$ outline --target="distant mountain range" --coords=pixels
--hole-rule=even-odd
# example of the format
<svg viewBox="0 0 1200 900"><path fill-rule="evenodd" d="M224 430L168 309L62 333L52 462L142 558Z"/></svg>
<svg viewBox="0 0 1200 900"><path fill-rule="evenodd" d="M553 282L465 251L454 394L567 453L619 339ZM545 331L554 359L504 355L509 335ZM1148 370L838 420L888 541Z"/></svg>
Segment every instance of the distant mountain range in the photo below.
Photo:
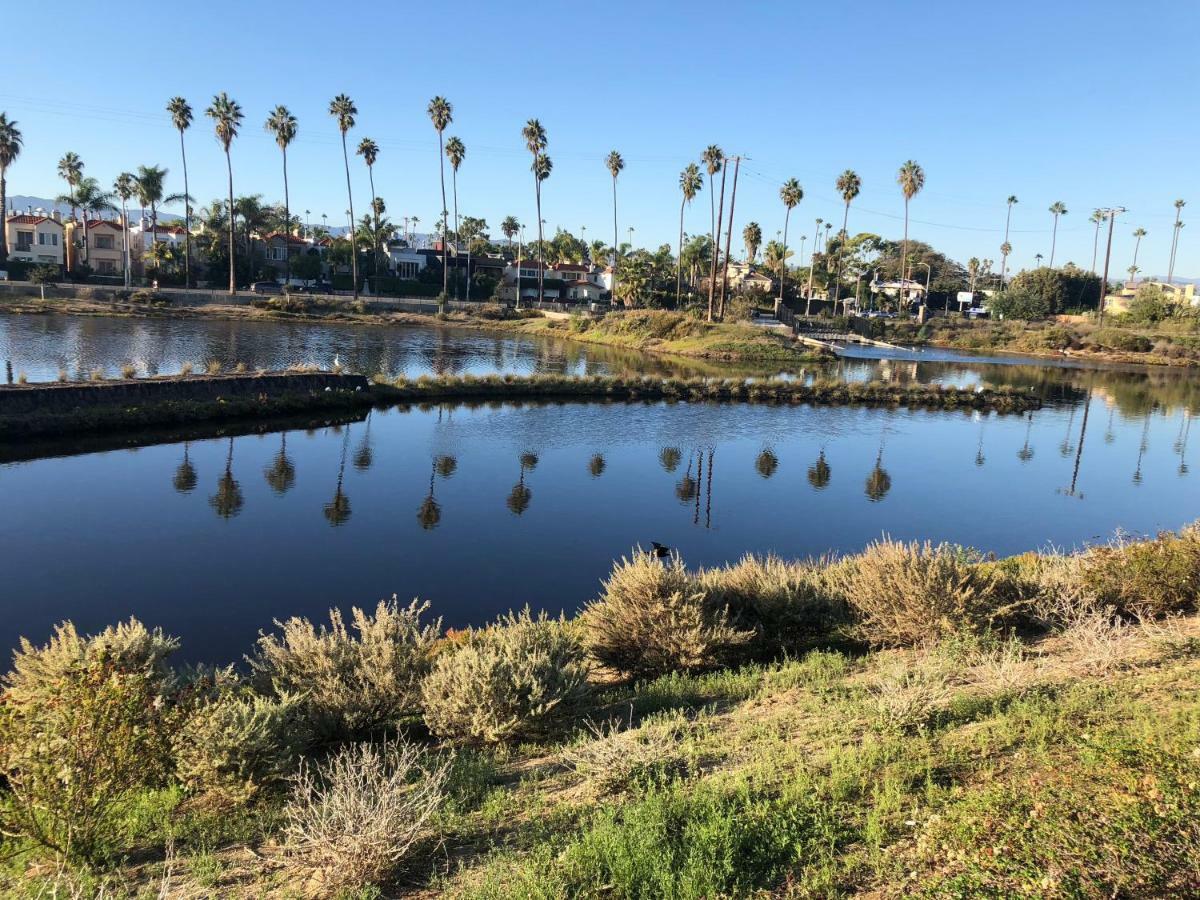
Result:
<svg viewBox="0 0 1200 900"><path fill-rule="evenodd" d="M7 199L10 207L13 211L20 212L41 209L47 214L56 210L65 217L70 215L70 207L66 204L59 204L50 199L24 195L9 195ZM162 223L168 223L182 220L183 216L159 210L157 219ZM135 218L141 207L130 204L129 209L131 219Z"/></svg>

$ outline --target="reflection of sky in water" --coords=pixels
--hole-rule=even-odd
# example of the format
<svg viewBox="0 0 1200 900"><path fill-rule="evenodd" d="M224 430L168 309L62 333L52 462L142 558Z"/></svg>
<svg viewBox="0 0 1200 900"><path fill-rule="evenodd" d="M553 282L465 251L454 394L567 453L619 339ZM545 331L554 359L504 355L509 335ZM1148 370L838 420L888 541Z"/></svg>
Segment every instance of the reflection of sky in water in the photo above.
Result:
<svg viewBox="0 0 1200 900"><path fill-rule="evenodd" d="M954 541L1005 554L1052 544L1067 547L1107 537L1120 527L1137 533L1177 527L1197 516L1195 476L1188 469L1190 418L1174 402L1145 402L1146 384L1093 386L1091 404L1059 402L1028 417L892 410L689 404L606 404L388 410L347 427L197 441L173 444L0 465L0 534L6 590L0 594L0 643L8 647L21 632L42 640L52 622L69 616L89 630L131 613L182 635L191 658L234 660L276 616L321 614L330 605L369 604L390 593L427 598L450 625L483 621L515 605L572 609L594 595L613 558L654 540L679 548L690 565L718 564L751 550L795 557L856 550L877 536Z"/></svg>

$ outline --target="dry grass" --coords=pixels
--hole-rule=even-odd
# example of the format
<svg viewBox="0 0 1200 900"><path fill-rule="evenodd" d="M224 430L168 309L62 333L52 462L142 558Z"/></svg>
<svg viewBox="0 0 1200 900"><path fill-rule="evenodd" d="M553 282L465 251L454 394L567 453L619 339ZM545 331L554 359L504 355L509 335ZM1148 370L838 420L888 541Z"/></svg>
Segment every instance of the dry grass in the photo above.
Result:
<svg viewBox="0 0 1200 900"><path fill-rule="evenodd" d="M213 376L220 374L223 368L222 363L218 360L213 359L205 363L205 370L208 375Z"/></svg>
<svg viewBox="0 0 1200 900"><path fill-rule="evenodd" d="M323 896L332 896L341 891L359 890L389 879L427 831L428 822L443 803L449 762L430 760L418 746L399 740L377 744L363 743L342 748L325 764L301 765L286 812L283 843L287 868L320 881Z"/></svg>
<svg viewBox="0 0 1200 900"><path fill-rule="evenodd" d="M180 373L182 377L187 377L193 374L194 370L194 365L190 362L184 362L181 366Z"/></svg>
<svg viewBox="0 0 1200 900"><path fill-rule="evenodd" d="M587 722L588 738L564 749L561 754L562 762L580 778L591 795L597 797L660 783L686 775L694 766L685 750L684 743L692 727L691 721L680 711L672 711L648 718L636 728L630 727L631 722L614 719L599 724Z"/></svg>
<svg viewBox="0 0 1200 900"><path fill-rule="evenodd" d="M130 380L137 378L137 368L132 364L126 363L121 366L120 370L123 379Z"/></svg>

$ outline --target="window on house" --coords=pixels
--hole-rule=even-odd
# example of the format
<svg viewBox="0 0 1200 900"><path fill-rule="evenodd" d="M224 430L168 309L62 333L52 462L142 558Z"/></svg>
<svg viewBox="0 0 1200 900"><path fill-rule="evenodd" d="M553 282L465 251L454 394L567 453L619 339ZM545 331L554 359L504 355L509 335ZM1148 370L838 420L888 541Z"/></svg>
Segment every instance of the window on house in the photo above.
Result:
<svg viewBox="0 0 1200 900"><path fill-rule="evenodd" d="M45 245L47 242L48 235L45 233L38 233L38 245Z"/></svg>
<svg viewBox="0 0 1200 900"><path fill-rule="evenodd" d="M114 238L110 235L97 235L95 238L95 243L96 249L110 250L114 249Z"/></svg>
<svg viewBox="0 0 1200 900"><path fill-rule="evenodd" d="M33 244L33 232L27 231L17 231L17 249L20 251L29 251Z"/></svg>

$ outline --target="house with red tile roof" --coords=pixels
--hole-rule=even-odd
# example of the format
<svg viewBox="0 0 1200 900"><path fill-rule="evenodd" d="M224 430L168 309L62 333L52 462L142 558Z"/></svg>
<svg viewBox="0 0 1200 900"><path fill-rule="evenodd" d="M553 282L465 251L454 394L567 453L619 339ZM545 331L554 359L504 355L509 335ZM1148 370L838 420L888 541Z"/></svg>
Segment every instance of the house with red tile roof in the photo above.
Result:
<svg viewBox="0 0 1200 900"><path fill-rule="evenodd" d="M5 229L9 259L42 264L64 265L64 252L66 244L64 226L58 215L46 215L39 213L8 214Z"/></svg>

